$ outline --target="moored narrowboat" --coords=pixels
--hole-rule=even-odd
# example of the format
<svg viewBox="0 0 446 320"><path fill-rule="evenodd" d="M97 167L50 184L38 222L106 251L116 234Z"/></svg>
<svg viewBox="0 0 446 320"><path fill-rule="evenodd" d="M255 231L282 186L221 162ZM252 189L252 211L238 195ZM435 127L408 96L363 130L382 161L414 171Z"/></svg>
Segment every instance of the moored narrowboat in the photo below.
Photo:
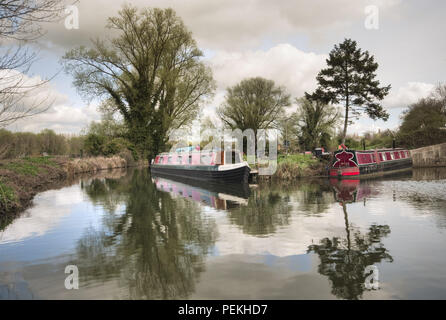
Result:
<svg viewBox="0 0 446 320"><path fill-rule="evenodd" d="M243 161L241 152L234 150L227 151L221 150L191 150L185 151L180 149L175 152L165 153L156 156L151 165L151 172L167 175L174 177L187 178L204 181L222 182L229 183L248 183L250 168L247 162Z"/></svg>
<svg viewBox="0 0 446 320"><path fill-rule="evenodd" d="M410 169L412 166L412 159L409 151L401 148L395 149L367 150L356 150L344 149L334 152L333 160L329 172L330 177L344 178L376 176L389 174L400 171Z"/></svg>

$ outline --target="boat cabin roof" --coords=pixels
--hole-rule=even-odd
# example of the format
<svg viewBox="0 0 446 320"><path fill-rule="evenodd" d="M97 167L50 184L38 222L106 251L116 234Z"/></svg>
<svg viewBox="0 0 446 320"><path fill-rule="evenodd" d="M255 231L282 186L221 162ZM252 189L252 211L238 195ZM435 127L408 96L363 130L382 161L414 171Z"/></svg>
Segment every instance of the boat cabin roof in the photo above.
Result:
<svg viewBox="0 0 446 320"><path fill-rule="evenodd" d="M344 151L354 152L361 152L361 153L365 152L374 153L375 151L378 152L384 152L401 151L405 151L409 149L401 148L389 148L387 149L373 149L365 150L349 149L345 149L346 150ZM339 152L343 151L345 150L344 149L341 150L336 150L336 152Z"/></svg>
<svg viewBox="0 0 446 320"><path fill-rule="evenodd" d="M166 152L164 152L157 155L159 156L163 156L175 154L189 154L193 153L194 154L199 153L206 154L225 151L226 152L240 152L240 151L235 149L229 150L217 149L213 149L215 150L200 150L184 151Z"/></svg>

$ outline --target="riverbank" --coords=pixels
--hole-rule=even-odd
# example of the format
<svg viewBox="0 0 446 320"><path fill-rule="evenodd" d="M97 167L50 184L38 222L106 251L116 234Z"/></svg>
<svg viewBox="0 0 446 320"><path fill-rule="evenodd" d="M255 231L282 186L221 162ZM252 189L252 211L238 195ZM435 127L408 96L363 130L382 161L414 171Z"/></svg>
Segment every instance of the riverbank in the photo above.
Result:
<svg viewBox="0 0 446 320"><path fill-rule="evenodd" d="M135 166L142 166L146 164L145 162L137 162L118 156L111 157L100 157L76 159L71 159L67 157L30 157L0 161L0 219L4 216L13 214L21 211L28 207L36 194L49 189L57 185L62 181L81 173L95 173L102 170L120 168L125 168Z"/></svg>
<svg viewBox="0 0 446 320"><path fill-rule="evenodd" d="M290 154L288 155L279 155L277 163L277 169L275 173L271 176L259 176L260 180L267 180L272 179L276 180L289 181L295 180L296 178L313 177L322 177L327 176L326 167L328 163L326 161L316 158L312 155L298 154Z"/></svg>

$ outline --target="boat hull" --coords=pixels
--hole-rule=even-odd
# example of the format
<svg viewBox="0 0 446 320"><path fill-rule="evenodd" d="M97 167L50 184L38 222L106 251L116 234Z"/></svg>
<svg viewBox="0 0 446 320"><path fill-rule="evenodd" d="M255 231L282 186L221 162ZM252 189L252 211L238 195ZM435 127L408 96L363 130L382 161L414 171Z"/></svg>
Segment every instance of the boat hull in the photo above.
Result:
<svg viewBox="0 0 446 320"><path fill-rule="evenodd" d="M249 166L243 166L227 170L219 171L217 166L202 166L202 168L197 166L193 167L169 166L151 166L151 172L155 174L160 174L169 176L174 177L198 180L199 181L224 182L225 183L248 183L248 181L250 170Z"/></svg>

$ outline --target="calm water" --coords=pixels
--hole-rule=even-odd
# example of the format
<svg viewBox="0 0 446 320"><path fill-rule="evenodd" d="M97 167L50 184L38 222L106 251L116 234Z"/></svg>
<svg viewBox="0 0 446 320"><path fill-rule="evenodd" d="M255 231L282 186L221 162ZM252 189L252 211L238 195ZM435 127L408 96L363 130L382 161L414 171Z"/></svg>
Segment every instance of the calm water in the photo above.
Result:
<svg viewBox="0 0 446 320"><path fill-rule="evenodd" d="M446 172L442 170L418 170L399 177L363 182L352 180L340 183L324 179L286 184L263 184L251 188L203 185L151 176L146 170L104 172L100 177L83 179L71 185L39 194L34 201L34 206L0 230L0 299L228 299L353 299L446 298ZM79 271L79 290L67 290L64 285L66 265L76 265ZM379 290L370 290L365 287L367 266L375 265L379 273Z"/></svg>

